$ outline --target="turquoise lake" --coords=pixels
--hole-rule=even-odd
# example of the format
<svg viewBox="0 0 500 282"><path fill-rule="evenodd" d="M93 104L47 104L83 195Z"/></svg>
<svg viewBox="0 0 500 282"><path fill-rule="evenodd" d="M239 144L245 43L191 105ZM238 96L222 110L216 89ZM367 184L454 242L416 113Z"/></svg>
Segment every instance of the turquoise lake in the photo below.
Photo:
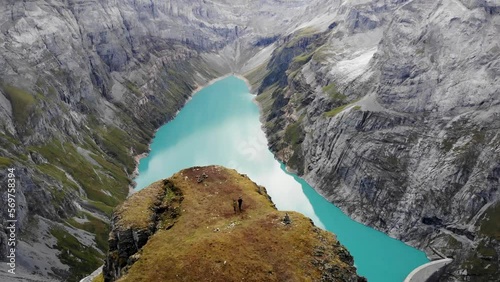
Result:
<svg viewBox="0 0 500 282"><path fill-rule="evenodd" d="M166 178L182 169L190 167L216 164L236 169L241 173L245 173L256 183L265 186L273 201L279 210L292 210L300 212L311 218L317 226L335 233L342 244L346 246L354 258L358 273L375 282L401 282L415 268L429 261L424 253L384 234L354 221L344 214L335 206L327 201L302 179L286 171L284 165L277 161L268 149L265 135L261 128L259 109L245 82L237 77L231 76L214 83L197 92L173 120L160 128L152 142L150 154L139 162L139 175L135 180L139 190L160 179Z"/></svg>

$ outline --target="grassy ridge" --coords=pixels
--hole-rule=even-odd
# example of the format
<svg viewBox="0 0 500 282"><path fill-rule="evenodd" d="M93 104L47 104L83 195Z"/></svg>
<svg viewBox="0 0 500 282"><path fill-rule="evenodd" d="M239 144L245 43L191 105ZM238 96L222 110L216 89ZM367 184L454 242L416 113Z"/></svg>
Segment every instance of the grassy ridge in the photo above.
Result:
<svg viewBox="0 0 500 282"><path fill-rule="evenodd" d="M31 111L32 106L34 105L36 101L33 95L22 89L9 85L3 85L2 87L3 91L6 95L10 102L12 106L13 116L16 123L20 125L24 125L27 121Z"/></svg>
<svg viewBox="0 0 500 282"><path fill-rule="evenodd" d="M246 177L235 171L216 166L186 169L170 178L171 183L181 191L184 199L181 205L181 214L174 226L168 230L160 229L152 236L140 252L140 258L119 281L226 281L287 281L299 278L303 281L320 281L323 274L320 265L326 262L335 267L338 277L353 277L355 269L340 257L341 248L333 235L314 226L309 219L295 212L289 212L293 224L287 225L283 223L284 212L276 210L264 190ZM124 202L125 208L118 209L121 220L114 225L140 226L150 216L152 206L162 190L159 182L142 191L151 190ZM234 213L232 201L241 195L243 199L243 212ZM199 184L197 178L204 173L209 177Z"/></svg>

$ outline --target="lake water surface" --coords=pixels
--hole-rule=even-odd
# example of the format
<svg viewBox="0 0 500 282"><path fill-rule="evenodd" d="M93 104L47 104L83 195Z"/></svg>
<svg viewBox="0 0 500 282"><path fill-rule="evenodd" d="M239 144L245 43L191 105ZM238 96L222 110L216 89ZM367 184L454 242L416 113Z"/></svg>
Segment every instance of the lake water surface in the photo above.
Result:
<svg viewBox="0 0 500 282"><path fill-rule="evenodd" d="M375 282L401 282L415 268L429 261L424 253L384 234L354 221L344 214L335 206L327 201L302 179L285 171L284 165L277 161L268 149L265 135L261 128L259 110L244 81L232 75L198 91L173 120L160 128L152 142L150 154L139 162L139 175L135 180L139 190L153 182L168 177L184 168L216 164L236 169L241 173L247 174L252 180L266 188L273 201L279 210L292 210L300 212L311 218L317 226L335 233L342 244L346 246L354 258L358 273Z"/></svg>

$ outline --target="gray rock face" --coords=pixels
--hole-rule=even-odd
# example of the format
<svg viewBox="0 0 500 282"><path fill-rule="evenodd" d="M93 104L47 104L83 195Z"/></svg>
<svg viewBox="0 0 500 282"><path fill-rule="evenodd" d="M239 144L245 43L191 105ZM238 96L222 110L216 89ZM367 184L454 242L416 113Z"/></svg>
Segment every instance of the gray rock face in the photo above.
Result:
<svg viewBox="0 0 500 282"><path fill-rule="evenodd" d="M102 254L105 249L106 228L112 208L127 197L135 166L133 156L148 151L147 145L158 127L174 116L196 87L217 76L238 70L255 54L273 42L283 32L294 29L303 22L315 18L305 4L324 5L325 1L221 1L72 1L37 0L25 2L0 0L0 179L4 179L4 168L15 167L19 171L18 212L21 234L36 234L40 229L40 219L47 225L42 234L55 243L49 247L55 251L48 254L31 236L20 236L19 268L28 273L61 280L80 278L86 273L80 262L86 261L86 267L98 267L103 256L93 259L71 247L89 232L96 234L93 244L86 244L89 254ZM78 237L60 229L60 225L82 230ZM44 258L42 263L30 258ZM6 247L3 239L0 248Z"/></svg>
<svg viewBox="0 0 500 282"><path fill-rule="evenodd" d="M180 211L180 206L184 198L180 189L176 187L168 180L163 180L156 183L155 189L159 192L151 198L152 205L147 212L151 213L147 222L141 222L141 227L129 222L134 221L123 214L127 212L122 206L113 214L112 223L112 228L108 238L109 248L103 268L103 276L105 281L114 281L125 275L130 267L141 257L140 250L148 241L150 237L158 230L164 229L168 230L174 226ZM142 196L138 192L130 201L140 201ZM163 226L163 221L168 222L167 226ZM145 197L149 197L147 193L143 193ZM145 202L150 199L144 199Z"/></svg>
<svg viewBox="0 0 500 282"><path fill-rule="evenodd" d="M18 213L22 234L35 234L40 227L36 223L43 217L44 234L63 248L72 244L54 236L61 224L82 230L81 237L86 236L89 225L78 225L78 220L92 219L90 226L105 226L111 209L126 197L135 166L132 156L145 152L156 128L174 116L195 87L218 75L244 70L262 83L261 91L270 99L262 103L272 150L329 199L354 218L421 248L432 246L458 258L448 272L458 279L489 278L498 275L499 231L495 224L498 215L499 155L498 128L499 44L498 40L499 2L494 0L390 1L328 1L324 0L264 1L154 1L113 1L109 0L77 1L36 0L27 2L0 0L0 168L17 167L20 184ZM47 264L35 265L32 260L20 259L20 266L27 272L47 278L68 279L67 268L56 262L46 270ZM21 237L24 254L36 257L49 257L27 236ZM84 259L75 250L51 258L69 263ZM103 250L101 233L89 247ZM257 67L268 61L268 73ZM84 273L72 273L72 278L79 278ZM88 262L97 267L101 261Z"/></svg>
<svg viewBox="0 0 500 282"><path fill-rule="evenodd" d="M499 183L497 175L500 162L498 137L499 83L500 44L498 40L499 2L412 1L406 4L396 3L391 6L379 6L379 2L345 7L335 20L339 24L326 34L327 43L311 53L313 58L294 72L288 68L286 89L273 91L274 105L265 113L273 126L268 128L271 146L280 158L303 175L310 184L352 217L413 245L426 250L429 256L435 256L431 246L456 259L443 278L470 281L493 281L498 275L499 252L498 228L491 225L498 216ZM294 132L304 137L286 138ZM290 140L302 140L297 144Z"/></svg>

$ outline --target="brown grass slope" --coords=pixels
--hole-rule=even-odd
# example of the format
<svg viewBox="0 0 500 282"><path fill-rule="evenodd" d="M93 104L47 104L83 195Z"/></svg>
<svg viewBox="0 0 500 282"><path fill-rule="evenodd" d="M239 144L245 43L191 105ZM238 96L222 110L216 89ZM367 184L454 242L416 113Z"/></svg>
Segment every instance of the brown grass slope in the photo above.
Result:
<svg viewBox="0 0 500 282"><path fill-rule="evenodd" d="M333 234L315 227L310 219L296 212L289 212L292 224L283 224L285 212L276 210L264 188L260 188L246 176L219 166L187 168L166 180L157 182L135 194L115 211L113 230L110 237L110 250L104 270L105 280L132 281L365 281L356 275L352 258L344 247L340 245ZM234 213L232 199L243 198L243 212ZM198 179L204 175L209 176L200 183Z"/></svg>

